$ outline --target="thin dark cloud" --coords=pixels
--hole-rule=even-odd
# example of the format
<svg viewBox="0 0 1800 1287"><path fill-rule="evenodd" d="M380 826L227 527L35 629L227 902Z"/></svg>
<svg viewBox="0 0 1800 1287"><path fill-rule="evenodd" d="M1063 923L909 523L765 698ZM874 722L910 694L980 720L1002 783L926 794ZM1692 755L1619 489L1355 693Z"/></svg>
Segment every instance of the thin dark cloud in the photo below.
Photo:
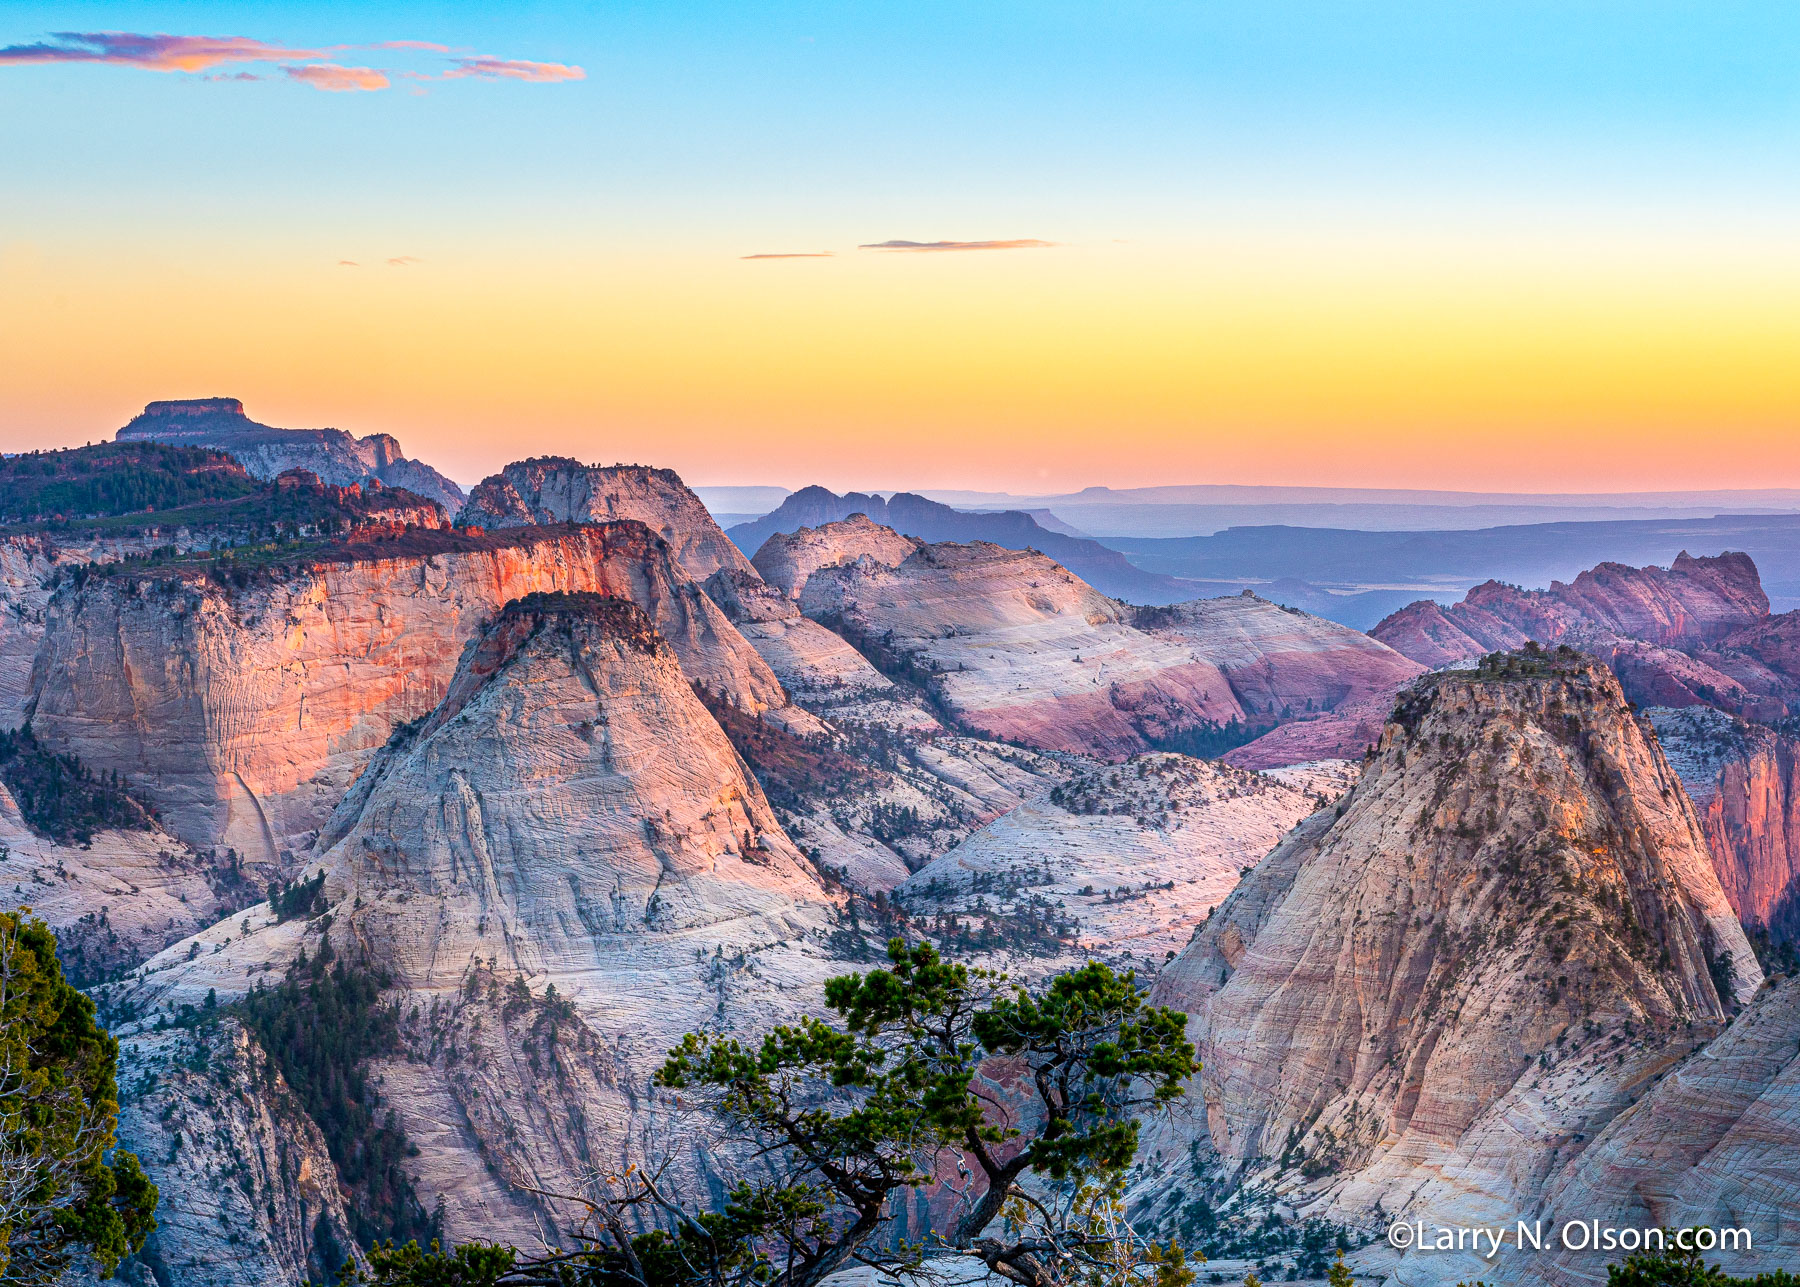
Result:
<svg viewBox="0 0 1800 1287"><path fill-rule="evenodd" d="M324 51L278 45L244 37L188 36L118 32L55 32L47 42L0 47L0 64L83 62L120 64L161 71L203 71L222 64L318 57Z"/></svg>
<svg viewBox="0 0 1800 1287"><path fill-rule="evenodd" d="M769 252L746 255L739 257L745 260L767 260L806 259L835 257L835 252Z"/></svg>
<svg viewBox="0 0 1800 1287"><path fill-rule="evenodd" d="M1059 243L1037 239L1007 239L1003 240L957 241L929 241L891 240L880 243L863 244L858 248L888 252L931 253L939 252L1001 250L1056 247Z"/></svg>
<svg viewBox="0 0 1800 1287"><path fill-rule="evenodd" d="M419 258L408 255L387 258L387 265L394 267L407 267L423 262Z"/></svg>

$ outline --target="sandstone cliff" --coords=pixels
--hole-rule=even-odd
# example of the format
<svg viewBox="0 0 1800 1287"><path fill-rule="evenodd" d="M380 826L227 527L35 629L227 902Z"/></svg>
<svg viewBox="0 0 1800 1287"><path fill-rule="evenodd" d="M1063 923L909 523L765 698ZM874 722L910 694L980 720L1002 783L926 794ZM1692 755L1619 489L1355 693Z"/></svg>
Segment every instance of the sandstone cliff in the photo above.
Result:
<svg viewBox="0 0 1800 1287"><path fill-rule="evenodd" d="M1800 613L1771 617L1755 564L1742 553L1695 559L1683 553L1668 570L1603 564L1566 585L1556 582L1546 591L1527 591L1489 581L1471 590L1462 602L1446 607L1425 600L1385 618L1371 633L1403 654L1431 666L1469 659L1495 648L1513 648L1531 638L1545 644L1566 642L1610 665L1630 696L1643 705L1713 705L1762 720L1778 719L1800 707Z"/></svg>
<svg viewBox="0 0 1800 1287"><path fill-rule="evenodd" d="M141 1031L122 1040L118 1076L121 1092L119 1144L137 1153L159 1190L158 1227L141 1253L121 1267L120 1276L138 1287L265 1287L327 1281L356 1250L335 1169L321 1133L255 1039L232 1017L210 1030Z"/></svg>
<svg viewBox="0 0 1800 1287"><path fill-rule="evenodd" d="M1752 561L1742 553L1695 559L1683 552L1667 570L1603 563L1567 584L1555 581L1547 591L1528 591L1490 581L1472 589L1462 602L1446 607L1424 600L1390 616L1372 631L1373 636L1421 662L1435 666L1521 645L1529 639L1552 645L1573 631L1598 630L1667 647L1690 648L1712 643L1769 615L1769 604Z"/></svg>
<svg viewBox="0 0 1800 1287"><path fill-rule="evenodd" d="M893 568L866 559L811 572L800 601L807 616L823 621L930 692L955 719L984 735L1056 750L1083 750L1114 756L1140 751L1179 730L1243 719L1245 713L1220 670L1181 644L1149 636L1130 625L1131 612L1043 555L979 543L924 546Z"/></svg>
<svg viewBox="0 0 1800 1287"><path fill-rule="evenodd" d="M441 504L454 515L465 499L459 486L423 462L406 458L394 437L382 433L358 438L340 429L279 429L249 420L239 399L208 398L153 402L115 435L118 441L156 441L217 448L234 455L255 478L270 479L293 468L306 469L328 483L346 486L372 477L389 486L403 488Z"/></svg>
<svg viewBox="0 0 1800 1287"><path fill-rule="evenodd" d="M1750 1230L1753 1245L1710 1252L1704 1259L1737 1276L1794 1267L1793 1230L1800 1225L1800 1184L1793 1164L1800 1131L1800 980L1792 978L1764 991L1726 1032L1663 1077L1643 1098L1619 1114L1547 1187L1541 1207L1547 1223L1589 1219L1611 1228L1737 1228ZM1496 1281L1544 1283L1567 1287L1605 1284L1607 1255L1551 1247L1545 1256L1504 1262Z"/></svg>
<svg viewBox="0 0 1800 1287"><path fill-rule="evenodd" d="M1142 609L1134 616L1139 627L1161 638L1183 643L1223 672L1250 722L1302 719L1374 696L1388 698L1425 667L1355 629L1265 600L1247 590L1240 595L1190 601L1161 608Z"/></svg>
<svg viewBox="0 0 1800 1287"><path fill-rule="evenodd" d="M1769 729L1706 707L1646 711L1698 812L1723 889L1744 925L1766 930L1777 940L1800 938L1800 744Z"/></svg>
<svg viewBox="0 0 1800 1287"><path fill-rule="evenodd" d="M1336 810L1314 815L1257 866L1158 981L1156 999L1188 1011L1201 1051L1206 1145L1239 1193L1272 1187L1290 1207L1379 1230L1393 1216L1461 1224L1504 1224L1534 1211L1545 1180L1673 1062L1716 1031L1762 983L1748 945L1714 874L1698 819L1655 741L1632 715L1612 674L1573 654L1514 654L1480 670L1425 676L1400 702L1358 785ZM1402 1282L1449 1282L1479 1275L1482 1265L1408 1256L1397 1271ZM1167 1137L1158 1141L1159 1167L1172 1164Z"/></svg>
<svg viewBox="0 0 1800 1287"><path fill-rule="evenodd" d="M326 925L342 952L392 977L408 1049L373 1066L370 1077L416 1147L420 1195L428 1210L442 1198L448 1236L535 1239L552 1213L529 1188L579 1193L591 1168L642 1159L660 1137L668 1109L649 1088L649 1075L682 1032L701 1027L756 1030L816 1001L821 980L839 968L821 947L834 918L832 899L774 819L764 796L696 695L677 655L644 612L622 597L560 593L529 596L504 608L465 648L436 708L385 746L338 811L321 861L331 919L277 921L262 905L168 950L108 996L115 1012L147 1017L215 993L226 1002L311 949ZM705 1171L705 1157L681 1153L678 1172Z"/></svg>
<svg viewBox="0 0 1800 1287"><path fill-rule="evenodd" d="M530 1126L535 1095L493 1100L452 1085L447 1092L488 1121L473 1128L506 1156L508 1178L575 1192L584 1156L622 1156L649 1073L680 1033L700 1026L752 1027L804 1001L831 966L806 939L829 923L830 902L720 729L693 694L679 660L642 611L618 598L544 596L512 605L467 648L442 702L420 729L371 767L369 788L345 805L356 816L324 861L334 874L327 886L356 944L414 994L454 1001L469 993L468 972L482 963L505 980L522 976L533 994L552 982L581 1015L569 1036L590 1030L602 1051L573 1083L547 1079L542 1095L582 1108L578 1145Z"/></svg>
<svg viewBox="0 0 1800 1287"><path fill-rule="evenodd" d="M636 522L475 536L439 531L315 549L282 563L220 576L207 566L136 569L130 566L59 589L47 610L47 630L33 672L34 727L47 746L76 754L95 771L116 770L160 808L170 829L198 848L232 847L262 863L280 865L283 849L301 850L372 754L400 723L428 714L444 694L463 642L476 634L504 602L537 591L601 591L638 601L684 660L687 673L750 712L785 703L771 671L675 563L666 545Z"/></svg>
<svg viewBox="0 0 1800 1287"><path fill-rule="evenodd" d="M1042 526L1029 514L1019 511L991 512L962 511L913 493L897 493L890 498L854 492L839 496L819 486L809 486L789 495L774 512L731 529L731 538L748 553L756 554L773 535L831 524L861 514L906 536L934 543L991 543L1007 549L1042 552L1105 593L1136 602L1165 603L1186 597L1190 583L1135 567L1123 555L1091 539L1077 537Z"/></svg>
<svg viewBox="0 0 1800 1287"><path fill-rule="evenodd" d="M529 524L592 523L628 519L643 523L668 543L685 572L699 582L722 570L749 572L749 564L699 500L673 471L635 465L587 466L566 457L538 457L508 465L501 473L488 477L472 491L460 521L498 528Z"/></svg>
<svg viewBox="0 0 1800 1287"><path fill-rule="evenodd" d="M802 527L797 532L772 534L751 560L764 579L795 600L801 599L808 577L821 568L853 563L865 557L880 566L897 567L924 544L919 539L903 536L859 513L841 521L824 524L816 528Z"/></svg>

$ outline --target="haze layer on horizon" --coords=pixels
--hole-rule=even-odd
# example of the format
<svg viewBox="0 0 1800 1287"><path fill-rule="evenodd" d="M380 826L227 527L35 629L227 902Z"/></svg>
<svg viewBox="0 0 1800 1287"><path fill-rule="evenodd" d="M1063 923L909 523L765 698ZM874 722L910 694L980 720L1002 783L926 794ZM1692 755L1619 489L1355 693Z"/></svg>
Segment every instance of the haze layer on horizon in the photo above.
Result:
<svg viewBox="0 0 1800 1287"><path fill-rule="evenodd" d="M1087 487L1216 482L1567 492L1800 486L1800 173L1800 8L1767 3L1137 4L726 5L673 2L654 6L196 3L9 4L0 10L0 142L8 159L0 226L0 449L75 443L107 437L150 399L233 395L266 424L394 432L407 450L466 480L534 452L670 465L694 483L962 488L1042 495Z"/></svg>

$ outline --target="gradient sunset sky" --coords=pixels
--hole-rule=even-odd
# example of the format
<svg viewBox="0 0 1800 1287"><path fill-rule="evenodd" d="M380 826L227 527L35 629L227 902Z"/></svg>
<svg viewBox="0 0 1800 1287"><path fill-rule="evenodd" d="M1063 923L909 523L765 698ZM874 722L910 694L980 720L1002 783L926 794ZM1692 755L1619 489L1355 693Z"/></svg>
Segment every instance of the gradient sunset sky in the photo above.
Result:
<svg viewBox="0 0 1800 1287"><path fill-rule="evenodd" d="M1055 490L1195 481L1560 490L1800 485L1800 6L1790 2L1366 2L761 4L605 1L585 4L0 3L0 447L10 450L107 438L149 399L227 394L268 424L382 431L466 483L528 453L669 465L691 482Z"/></svg>

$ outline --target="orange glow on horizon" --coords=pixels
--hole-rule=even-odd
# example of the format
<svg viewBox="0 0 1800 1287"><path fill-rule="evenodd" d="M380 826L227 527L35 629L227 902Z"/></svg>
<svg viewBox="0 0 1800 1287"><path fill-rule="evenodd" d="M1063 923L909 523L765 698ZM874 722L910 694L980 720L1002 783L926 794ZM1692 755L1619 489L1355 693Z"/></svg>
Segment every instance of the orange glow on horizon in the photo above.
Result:
<svg viewBox="0 0 1800 1287"><path fill-rule="evenodd" d="M198 247L163 248L156 259L0 245L1 443L8 451L102 439L153 398L240 396L253 417L275 425L394 432L411 453L468 483L518 457L547 452L668 465L696 484L960 487L1035 492L1202 481L1551 491L1800 486L1800 260L1747 252L1730 262L1650 261L1631 249L1501 246L1480 257L1391 242L1316 247L1246 236L1201 247L1076 245L942 256L851 251L807 264L746 263L737 254L666 251L572 262L459 254L456 247L417 247L419 262L398 271L372 250L341 268L338 254L246 249L225 260Z"/></svg>

